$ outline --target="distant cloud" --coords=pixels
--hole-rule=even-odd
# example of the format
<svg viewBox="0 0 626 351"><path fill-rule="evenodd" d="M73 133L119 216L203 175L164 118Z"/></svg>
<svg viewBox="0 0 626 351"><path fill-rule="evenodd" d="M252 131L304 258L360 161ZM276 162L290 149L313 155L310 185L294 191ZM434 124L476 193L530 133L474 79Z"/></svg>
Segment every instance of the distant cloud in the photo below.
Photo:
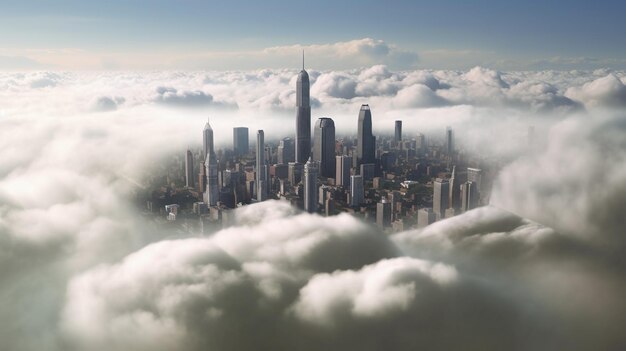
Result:
<svg viewBox="0 0 626 351"><path fill-rule="evenodd" d="M167 104L192 107L210 105L213 101L213 96L198 90L194 91L182 91L180 92L176 89L172 87L165 87L163 86L156 89L157 97L156 95L155 101Z"/></svg>
<svg viewBox="0 0 626 351"><path fill-rule="evenodd" d="M31 88L40 88L53 87L57 85L61 77L57 74L52 72L39 72L41 73L36 73L30 76L28 81Z"/></svg>
<svg viewBox="0 0 626 351"><path fill-rule="evenodd" d="M125 102L125 98L117 96L116 97L102 96L97 98L92 102L91 107L93 111L103 112L117 110L118 106Z"/></svg>
<svg viewBox="0 0 626 351"><path fill-rule="evenodd" d="M371 38L364 38L355 40L325 44L275 46L255 51L229 52L198 52L183 58L173 61L173 66L197 69L244 69L301 67L301 52L305 51L305 66L326 69L345 69L382 64L388 65L397 69L408 69L414 67L418 61L418 53L401 49L395 45Z"/></svg>
<svg viewBox="0 0 626 351"><path fill-rule="evenodd" d="M40 69L46 67L42 63L30 58L22 56L8 56L0 55L0 70L25 70Z"/></svg>

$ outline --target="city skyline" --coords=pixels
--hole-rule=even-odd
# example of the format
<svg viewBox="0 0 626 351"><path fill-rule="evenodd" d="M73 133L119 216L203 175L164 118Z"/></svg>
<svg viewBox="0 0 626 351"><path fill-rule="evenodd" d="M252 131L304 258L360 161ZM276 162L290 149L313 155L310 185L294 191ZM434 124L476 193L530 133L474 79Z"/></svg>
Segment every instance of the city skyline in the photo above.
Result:
<svg viewBox="0 0 626 351"><path fill-rule="evenodd" d="M0 351L259 351L379 351L626 350L626 294L626 52L622 43L624 2L418 1L245 1L113 0L109 2L28 0L3 4L0 18Z"/></svg>
<svg viewBox="0 0 626 351"><path fill-rule="evenodd" d="M356 122L356 137L336 138L334 120L329 117L319 117L311 129L310 88L308 74L304 68L304 52L301 69L296 78L295 125L291 135L295 135L295 144L290 136L279 136L277 145L265 142L265 129L257 130L253 164L250 147L242 147L249 139L249 129L245 127L233 127L232 148L219 149L219 160L214 147L214 132L208 120L202 132L203 142L198 187L190 185L194 156L188 147L185 156L184 191L188 191L182 202L164 203L162 199L168 199L170 191L179 192L172 181L164 194L162 189L145 204L150 211L164 206L167 221L177 221L179 216L189 216L202 225L195 229L205 232L207 227L228 223L230 211L251 204L277 199L289 202L293 206L309 213L318 213L329 216L347 212L365 219L375 217L377 226L384 232L405 230L410 227L420 228L488 204L491 190L486 184L491 184L498 166L477 155L473 155L457 145L452 127L446 126L444 139L440 144L422 138L424 134L402 135L402 120L395 120L392 138L373 134L371 109L369 104L361 104ZM528 148L534 147L534 127L528 127ZM483 182L483 170L476 166L488 168ZM433 193L427 196L424 191Z"/></svg>

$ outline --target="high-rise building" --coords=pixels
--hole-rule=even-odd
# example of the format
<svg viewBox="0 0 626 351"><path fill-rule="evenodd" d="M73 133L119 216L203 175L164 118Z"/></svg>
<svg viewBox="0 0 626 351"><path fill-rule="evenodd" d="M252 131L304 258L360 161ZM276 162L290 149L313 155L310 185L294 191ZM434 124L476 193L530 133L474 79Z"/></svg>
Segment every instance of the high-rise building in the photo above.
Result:
<svg viewBox="0 0 626 351"><path fill-rule="evenodd" d="M235 156L239 156L248 154L249 150L249 129L246 127L237 127L233 129L233 149Z"/></svg>
<svg viewBox="0 0 626 351"><path fill-rule="evenodd" d="M427 143L425 135L421 133L418 133L416 141L416 147L418 151L418 152L423 153L427 150Z"/></svg>
<svg viewBox="0 0 626 351"><path fill-rule="evenodd" d="M198 175L198 188L200 193L204 193L206 191L207 177L205 162L200 162L200 171Z"/></svg>
<svg viewBox="0 0 626 351"><path fill-rule="evenodd" d="M212 127L211 127L208 118L207 121L203 130L203 154L202 156L205 161L207 160L207 155L212 152L214 152L214 136Z"/></svg>
<svg viewBox="0 0 626 351"><path fill-rule="evenodd" d="M377 203L376 216L376 223L378 227L383 228L390 226L392 213L391 208L391 203L387 199L383 197L379 203Z"/></svg>
<svg viewBox="0 0 626 351"><path fill-rule="evenodd" d="M357 149L357 167L363 163L375 163L375 138L372 133L372 121L371 112L369 106L367 104L362 105L359 113L358 122Z"/></svg>
<svg viewBox="0 0 626 351"><path fill-rule="evenodd" d="M477 168L469 168L468 166L467 171L467 181L469 181L475 183L477 193L478 192L480 192L482 180L482 170Z"/></svg>
<svg viewBox="0 0 626 351"><path fill-rule="evenodd" d="M350 172L352 160L352 157L345 155L341 156L336 156L336 166L335 185L344 187L348 189L350 182Z"/></svg>
<svg viewBox="0 0 626 351"><path fill-rule="evenodd" d="M395 136L394 140L397 142L401 142L402 138L402 121L400 120L396 120L395 123Z"/></svg>
<svg viewBox="0 0 626 351"><path fill-rule="evenodd" d="M454 135L453 131L451 127L447 127L446 130L446 146L445 151L448 156L453 155L454 151Z"/></svg>
<svg viewBox="0 0 626 351"><path fill-rule="evenodd" d="M418 228L422 228L427 226L435 222L436 217L434 212L429 208L423 208L418 211L417 220L417 224Z"/></svg>
<svg viewBox="0 0 626 351"><path fill-rule="evenodd" d="M477 207L478 201L478 193L476 188L476 184L471 181L469 181L461 185L461 211L463 212L468 211Z"/></svg>
<svg viewBox="0 0 626 351"><path fill-rule="evenodd" d="M307 161L310 156L311 148L310 134L311 130L311 119L310 96L310 91L309 76L304 67L304 53L303 55L303 65L302 69L298 75L296 90L296 107L297 111L296 120L296 143L295 148L296 158L296 162L303 164Z"/></svg>
<svg viewBox="0 0 626 351"><path fill-rule="evenodd" d="M303 168L303 164L298 163L294 162L290 162L288 166L288 179L291 185L295 187L302 180Z"/></svg>
<svg viewBox="0 0 626 351"><path fill-rule="evenodd" d="M318 194L317 183L318 171L317 164L310 159L307 162L304 166L304 210L310 213L313 213L317 211L318 203Z"/></svg>
<svg viewBox="0 0 626 351"><path fill-rule="evenodd" d="M358 175L352 175L351 178L350 194L351 192L350 200L350 204L352 207L356 207L360 205L360 204L364 202L364 191L363 180L362 176Z"/></svg>
<svg viewBox="0 0 626 351"><path fill-rule="evenodd" d="M187 149L186 153L185 164L185 174L186 186L192 188L194 187L194 176L193 169L194 171L193 162L193 155L191 151Z"/></svg>
<svg viewBox="0 0 626 351"><path fill-rule="evenodd" d="M210 206L216 206L219 199L218 172L218 165L216 153L211 150L207 155L206 168L207 178L207 182L205 194L205 202Z"/></svg>
<svg viewBox="0 0 626 351"><path fill-rule="evenodd" d="M257 201L263 201L267 199L267 172L268 174L265 158L264 131L259 129L257 133L256 156L256 181L255 179L256 187L256 197Z"/></svg>
<svg viewBox="0 0 626 351"><path fill-rule="evenodd" d="M291 162L294 162L295 158L294 147L293 139L288 137L280 140L279 145L277 151L277 163L282 164L287 164Z"/></svg>
<svg viewBox="0 0 626 351"><path fill-rule="evenodd" d="M401 211L402 201L402 194L398 191L392 191L390 197L391 208L392 218L393 220L397 219L400 209Z"/></svg>
<svg viewBox="0 0 626 351"><path fill-rule="evenodd" d="M319 170L320 175L324 177L331 178L335 176L335 126L333 121L331 118L323 117L317 120L314 129L313 161L319 162L320 169Z"/></svg>
<svg viewBox="0 0 626 351"><path fill-rule="evenodd" d="M371 163L362 163L360 166L360 174L363 178L364 181L369 181L373 179L375 174L375 164Z"/></svg>
<svg viewBox="0 0 626 351"><path fill-rule="evenodd" d="M449 208L456 209L460 209L460 192L459 179L456 174L456 166L453 166L451 177L449 181L449 200L448 204Z"/></svg>
<svg viewBox="0 0 626 351"><path fill-rule="evenodd" d="M445 179L437 178L434 183L433 204L433 212L435 213L437 220L445 218L445 211L448 207L449 193L449 182Z"/></svg>

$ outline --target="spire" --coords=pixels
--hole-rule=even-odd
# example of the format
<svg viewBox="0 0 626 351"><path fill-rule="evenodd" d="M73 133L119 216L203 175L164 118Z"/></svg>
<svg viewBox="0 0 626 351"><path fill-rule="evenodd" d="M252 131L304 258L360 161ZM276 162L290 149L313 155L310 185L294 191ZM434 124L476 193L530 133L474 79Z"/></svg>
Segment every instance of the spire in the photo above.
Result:
<svg viewBox="0 0 626 351"><path fill-rule="evenodd" d="M302 70L305 70L304 57L304 48L302 51Z"/></svg>

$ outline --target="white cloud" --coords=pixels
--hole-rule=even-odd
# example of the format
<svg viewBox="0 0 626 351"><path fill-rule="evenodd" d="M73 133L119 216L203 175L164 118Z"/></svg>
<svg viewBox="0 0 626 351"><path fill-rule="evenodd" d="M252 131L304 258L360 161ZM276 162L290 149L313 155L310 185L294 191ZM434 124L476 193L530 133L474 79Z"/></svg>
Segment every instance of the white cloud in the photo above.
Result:
<svg viewBox="0 0 626 351"><path fill-rule="evenodd" d="M394 119L403 118L407 130L441 130L450 123L464 143L493 148L494 140L505 140L498 148L519 156L528 124L537 123L548 131L545 153L525 155L504 169L493 192L494 204L556 228L550 228L488 206L425 228L388 236L346 214L328 218L301 213L283 202L269 202L237 209L233 225L209 236L172 240L172 233L159 231L138 214L129 196L137 184L155 171L163 157L198 143L207 114L217 130L228 130L233 124L264 128L277 138L293 131L295 71L277 70L234 72L0 73L0 310L0 348L14 350L197 350L201 349L240 350L277 349L331 350L422 349L602 349L626 344L622 331L625 291L623 252L625 161L624 120L619 111L623 72L508 72L477 68L467 72L443 71L395 71L383 66L347 71L311 72L315 114L330 114L344 130L354 131L359 104L371 103L376 134ZM230 145L231 133L216 133L218 145ZM218 110L219 104L238 106L238 110ZM384 55L386 50L374 47L370 55ZM203 105L194 109L179 108L190 103Z"/></svg>
<svg viewBox="0 0 626 351"><path fill-rule="evenodd" d="M567 90L566 95L574 99L584 102L586 105L591 107L618 108L626 106L626 86L622 80L617 76L613 74L609 74L606 76L587 83L580 87L572 87Z"/></svg>

